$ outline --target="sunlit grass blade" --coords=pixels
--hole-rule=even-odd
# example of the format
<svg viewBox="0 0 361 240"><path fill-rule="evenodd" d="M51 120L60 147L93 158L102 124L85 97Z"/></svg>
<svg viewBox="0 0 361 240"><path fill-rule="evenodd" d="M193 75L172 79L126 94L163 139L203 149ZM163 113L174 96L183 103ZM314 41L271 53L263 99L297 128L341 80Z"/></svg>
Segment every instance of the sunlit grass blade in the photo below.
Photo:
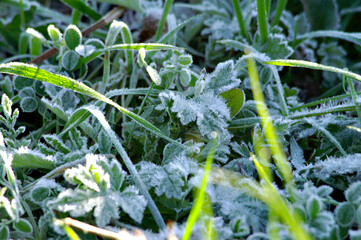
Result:
<svg viewBox="0 0 361 240"><path fill-rule="evenodd" d="M192 230L194 226L198 219L203 207L204 201L206 194L206 190L208 183L209 176L211 171L213 159L217 145L218 140L217 133L213 132L214 137L211 141L211 145L209 151L206 161L206 164L204 169L204 173L199 191L197 193L194 205L193 206L187 221L185 231L182 240L186 240L190 239L192 232Z"/></svg>
<svg viewBox="0 0 361 240"><path fill-rule="evenodd" d="M261 119L262 126L265 131L265 136L272 154L274 158L276 165L279 169L285 179L286 183L291 183L293 179L290 167L289 165L280 140L278 136L275 128L273 124L265 102L259 77L256 65L254 58L246 58L247 63L253 95L258 113ZM246 49L246 54L252 53Z"/></svg>
<svg viewBox="0 0 361 240"><path fill-rule="evenodd" d="M152 124L140 116L122 107L118 104L114 102L110 99L82 83L74 80L68 77L57 74L52 73L29 64L28 64L14 62L0 65L0 72L5 73L17 75L24 77L30 78L36 80L50 83L60 87L75 91L88 96L99 100L109 104L113 106L126 115L147 129L160 137L165 139L178 145L184 146L183 145L167 136L160 130Z"/></svg>
<svg viewBox="0 0 361 240"><path fill-rule="evenodd" d="M338 73L345 76L356 80L360 82L361 82L361 75L342 69L330 66L320 64L312 62L301 60L284 60L278 59L276 60L266 61L263 63L267 64L279 66L283 66L300 67L318 70L328 71L331 72Z"/></svg>

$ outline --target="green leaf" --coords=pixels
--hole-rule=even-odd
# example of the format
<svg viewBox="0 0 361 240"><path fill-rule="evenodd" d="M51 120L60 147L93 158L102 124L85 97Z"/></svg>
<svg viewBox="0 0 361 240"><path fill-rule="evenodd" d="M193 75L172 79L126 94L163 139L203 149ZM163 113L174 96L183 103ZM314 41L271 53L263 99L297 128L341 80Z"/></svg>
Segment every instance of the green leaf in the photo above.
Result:
<svg viewBox="0 0 361 240"><path fill-rule="evenodd" d="M38 105L38 103L36 99L32 97L24 97L26 98L22 98L20 102L20 108L21 108L23 112L33 112L37 109Z"/></svg>
<svg viewBox="0 0 361 240"><path fill-rule="evenodd" d="M0 239L7 240L10 238L10 232L8 226L4 225L0 226Z"/></svg>
<svg viewBox="0 0 361 240"><path fill-rule="evenodd" d="M32 233L33 231L33 230L32 226L28 220L21 218L18 222L14 222L14 228L18 231L20 231L26 233Z"/></svg>
<svg viewBox="0 0 361 240"><path fill-rule="evenodd" d="M2 97L2 103L1 101L2 108L7 119L11 119L10 118L12 114L12 102L9 97L5 94L3 94Z"/></svg>
<svg viewBox="0 0 361 240"><path fill-rule="evenodd" d="M158 70L156 70L150 66L146 66L146 69L151 79L156 85L160 85L162 80L157 71Z"/></svg>
<svg viewBox="0 0 361 240"><path fill-rule="evenodd" d="M28 64L20 63L13 62L13 63L0 64L0 72L3 73L13 74L34 79L40 81L46 82L81 93L88 96L92 97L109 104L115 107L120 111L125 114L129 117L137 122L142 126L149 130L155 134L171 142L182 145L178 142L170 138L152 124L143 118L136 114L122 107L108 98L96 91L82 83L74 80L68 77L52 73Z"/></svg>
<svg viewBox="0 0 361 240"><path fill-rule="evenodd" d="M318 197L311 196L308 200L307 198L306 208L308 216L312 219L316 218L317 214L322 210L322 206L321 202Z"/></svg>
<svg viewBox="0 0 361 240"><path fill-rule="evenodd" d="M36 187L32 189L30 193L32 200L37 203L40 203L49 197L51 193L51 190L49 188L45 187Z"/></svg>
<svg viewBox="0 0 361 240"><path fill-rule="evenodd" d="M337 206L335 210L336 220L341 226L345 227L349 226L353 223L355 216L356 211L354 207L351 203L345 202L344 202Z"/></svg>
<svg viewBox="0 0 361 240"><path fill-rule="evenodd" d="M347 189L345 193L346 199L350 202L355 204L358 205L361 203L361 182L358 182L354 183Z"/></svg>
<svg viewBox="0 0 361 240"><path fill-rule="evenodd" d="M62 58L61 63L64 68L69 71L74 69L76 67L79 60L79 56L75 51L71 50L70 50L66 52L65 53Z"/></svg>
<svg viewBox="0 0 361 240"><path fill-rule="evenodd" d="M57 42L62 38L62 34L58 28L57 28L52 24L48 26L47 30L48 34L52 40L53 42Z"/></svg>
<svg viewBox="0 0 361 240"><path fill-rule="evenodd" d="M51 169L55 168L55 160L50 157L48 157L41 153L36 151L25 148L21 148L21 149L15 151L14 155L13 156L12 166L15 167L21 167L35 169L39 168L40 169Z"/></svg>
<svg viewBox="0 0 361 240"><path fill-rule="evenodd" d="M65 43L67 47L71 50L75 50L76 47L81 44L82 40L82 36L81 32L76 25L69 25L65 31L64 36Z"/></svg>
<svg viewBox="0 0 361 240"><path fill-rule="evenodd" d="M227 102L227 107L230 108L231 112L231 116L232 118L238 114L242 108L244 104L245 100L245 95L243 91L244 90L236 89L232 89L230 90L229 90L220 94Z"/></svg>

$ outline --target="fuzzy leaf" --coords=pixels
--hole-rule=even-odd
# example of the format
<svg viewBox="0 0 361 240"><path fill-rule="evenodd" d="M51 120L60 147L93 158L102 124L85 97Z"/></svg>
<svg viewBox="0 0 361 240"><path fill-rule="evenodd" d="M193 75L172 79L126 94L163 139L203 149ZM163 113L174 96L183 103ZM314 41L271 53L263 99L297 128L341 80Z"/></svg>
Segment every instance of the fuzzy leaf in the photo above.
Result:
<svg viewBox="0 0 361 240"><path fill-rule="evenodd" d="M336 207L335 211L336 219L339 224L344 227L346 226L350 226L353 222L355 217L355 209L353 205L347 202L344 202L342 203Z"/></svg>

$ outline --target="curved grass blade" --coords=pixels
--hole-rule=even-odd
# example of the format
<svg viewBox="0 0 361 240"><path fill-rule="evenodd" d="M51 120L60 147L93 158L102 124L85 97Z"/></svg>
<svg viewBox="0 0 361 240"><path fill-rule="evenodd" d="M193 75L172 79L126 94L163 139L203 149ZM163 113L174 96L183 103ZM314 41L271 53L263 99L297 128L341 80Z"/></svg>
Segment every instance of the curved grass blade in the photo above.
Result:
<svg viewBox="0 0 361 240"><path fill-rule="evenodd" d="M307 33L302 35L297 38L300 39L309 38L328 37L335 38L345 40L361 46L361 33L350 33L339 31L328 30L324 30L322 31L316 31Z"/></svg>
<svg viewBox="0 0 361 240"><path fill-rule="evenodd" d="M116 149L122 158L123 161L133 178L137 186L142 194L146 199L148 203L148 206L156 222L160 229L165 229L166 226L162 217L156 205L143 182L140 177L136 169L119 140L119 138L116 134L111 128L105 117L101 111L95 108L89 107L83 107L82 110L87 111L94 115L99 121L103 127L105 131L111 140Z"/></svg>
<svg viewBox="0 0 361 240"><path fill-rule="evenodd" d="M52 73L29 64L13 62L12 63L0 64L0 72L5 73L17 75L24 77L30 78L36 80L50 83L60 87L75 91L88 96L99 100L109 104L113 106L123 113L129 117L134 120L142 126L160 137L165 139L175 144L183 146L182 144L172 139L167 136L160 130L152 124L140 116L132 112L127 109L122 107L110 99L82 83L74 80L68 77L57 74Z"/></svg>
<svg viewBox="0 0 361 240"><path fill-rule="evenodd" d="M301 60L283 60L280 59L276 60L266 61L262 63L273 65L282 66L300 67L318 70L328 71L338 73L345 76L356 80L357 81L361 82L361 75L342 69L330 66L320 64L312 62Z"/></svg>

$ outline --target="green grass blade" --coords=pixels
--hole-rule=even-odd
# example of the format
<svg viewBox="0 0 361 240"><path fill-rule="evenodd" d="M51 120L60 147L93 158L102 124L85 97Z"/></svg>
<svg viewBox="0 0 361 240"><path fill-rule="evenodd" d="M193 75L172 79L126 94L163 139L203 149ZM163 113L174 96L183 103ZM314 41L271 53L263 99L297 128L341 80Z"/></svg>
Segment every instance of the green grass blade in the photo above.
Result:
<svg viewBox="0 0 361 240"><path fill-rule="evenodd" d="M246 39L248 39L247 36L248 36L247 33L245 26L243 17L242 12L240 8L239 0L233 0L234 11L235 11L238 23L240 30L241 36Z"/></svg>
<svg viewBox="0 0 361 240"><path fill-rule="evenodd" d="M202 177L201 187L198 192L193 206L187 221L185 231L182 240L187 240L190 238L192 231L193 227L197 221L202 210L206 193L206 189L208 184L208 181L212 166L213 159L217 145L217 134L213 134L216 135L213 139L212 138L211 145L206 161L203 178Z"/></svg>
<svg viewBox="0 0 361 240"><path fill-rule="evenodd" d="M266 6L265 0L257 0L257 12L258 12L257 16L258 22L258 26L262 42L263 43L265 43L268 39L268 28L267 23Z"/></svg>
<svg viewBox="0 0 361 240"><path fill-rule="evenodd" d="M173 0L166 0L165 6L164 6L162 15L160 20L155 34L154 41L157 42L160 38L164 28L170 8L173 2Z"/></svg>
<svg viewBox="0 0 361 240"><path fill-rule="evenodd" d="M272 23L272 27L278 25L279 21L283 11L284 10L287 3L287 0L278 0L277 3L276 8L276 12Z"/></svg>
<svg viewBox="0 0 361 240"><path fill-rule="evenodd" d="M64 3L74 9L86 15L92 19L97 21L98 20L102 17L101 15L87 5L84 1L78 0L60 0Z"/></svg>
<svg viewBox="0 0 361 240"><path fill-rule="evenodd" d="M125 7L125 8L129 8L142 13L143 9L141 5L142 0L95 0L98 2L104 2L113 4Z"/></svg>
<svg viewBox="0 0 361 240"><path fill-rule="evenodd" d="M259 77L256 64L254 58L246 58L247 63L253 95L258 113L261 119L261 124L265 131L265 136L268 143L276 164L285 179L286 183L292 183L293 179L292 173L285 154L283 150L283 147L279 138L276 130L273 124L265 102ZM246 54L250 54L250 51L246 49Z"/></svg>
<svg viewBox="0 0 361 240"><path fill-rule="evenodd" d="M50 83L60 87L75 91L88 96L99 100L109 104L113 106L126 115L137 122L142 126L160 137L165 139L178 145L184 146L183 145L167 136L160 130L152 124L140 116L122 107L108 98L96 91L82 83L74 80L68 77L57 74L52 73L29 64L13 62L12 63L0 64L0 72L5 73L17 75L24 77L30 78L36 80Z"/></svg>
<svg viewBox="0 0 361 240"><path fill-rule="evenodd" d="M330 66L320 64L312 62L301 60L284 60L278 59L280 60L274 60L263 62L263 63L272 65L281 66L301 67L306 68L326 71L338 73L345 76L356 80L357 81L361 82L361 75L342 69Z"/></svg>
<svg viewBox="0 0 361 240"><path fill-rule="evenodd" d="M316 31L307 33L300 36L296 39L314 38L325 37L335 38L345 40L361 46L361 33L349 33L340 31L328 30L324 30L320 31Z"/></svg>

